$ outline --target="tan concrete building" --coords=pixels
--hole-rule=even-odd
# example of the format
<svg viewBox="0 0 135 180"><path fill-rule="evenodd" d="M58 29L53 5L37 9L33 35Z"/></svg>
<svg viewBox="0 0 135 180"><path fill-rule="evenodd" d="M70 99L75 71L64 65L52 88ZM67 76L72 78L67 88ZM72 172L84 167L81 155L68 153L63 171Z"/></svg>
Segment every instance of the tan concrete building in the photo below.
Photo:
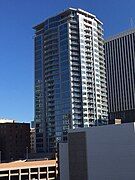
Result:
<svg viewBox="0 0 135 180"><path fill-rule="evenodd" d="M56 160L47 160L43 159L45 160L41 160L25 161L16 161L9 163L1 163L0 166L0 180L55 180L57 177L57 165Z"/></svg>

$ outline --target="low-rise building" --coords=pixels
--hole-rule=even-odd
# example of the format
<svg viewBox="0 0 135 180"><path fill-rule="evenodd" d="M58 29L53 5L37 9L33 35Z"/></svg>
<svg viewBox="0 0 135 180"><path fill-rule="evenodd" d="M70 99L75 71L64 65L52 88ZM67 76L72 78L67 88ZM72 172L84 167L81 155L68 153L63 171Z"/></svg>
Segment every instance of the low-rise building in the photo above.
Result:
<svg viewBox="0 0 135 180"><path fill-rule="evenodd" d="M28 123L18 123L13 120L14 121L5 120L1 120L0 123L0 152L1 156L0 160L3 161L9 161L22 159L26 159L30 150L30 124Z"/></svg>
<svg viewBox="0 0 135 180"><path fill-rule="evenodd" d="M18 161L7 163L1 163L0 166L0 180L7 180L11 179L16 180L56 180L57 176L57 165L56 160L48 160L42 159L44 160L36 160L30 161L26 160L22 161Z"/></svg>
<svg viewBox="0 0 135 180"><path fill-rule="evenodd" d="M135 180L135 172L134 168L135 164L135 123L128 123L122 124L118 123L117 125L109 125L96 127L76 129L69 132L68 137L68 143L61 143L59 146L59 154L60 174L61 180L100 180L128 180L126 179Z"/></svg>
<svg viewBox="0 0 135 180"><path fill-rule="evenodd" d="M0 123L15 123L16 121L12 119L0 118Z"/></svg>

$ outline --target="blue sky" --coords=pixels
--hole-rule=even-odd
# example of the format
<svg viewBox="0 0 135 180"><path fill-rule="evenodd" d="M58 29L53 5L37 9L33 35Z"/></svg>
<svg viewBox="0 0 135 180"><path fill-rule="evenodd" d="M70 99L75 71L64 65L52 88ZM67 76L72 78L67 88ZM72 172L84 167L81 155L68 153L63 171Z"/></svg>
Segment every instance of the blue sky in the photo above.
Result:
<svg viewBox="0 0 135 180"><path fill-rule="evenodd" d="M88 11L96 15L104 24L105 33L105 37L107 37L130 28L131 28L130 19L132 18L135 25L135 1L133 0L67 0L0 0L0 117L3 117L15 119L19 121L26 122L33 120L34 116L34 61L33 42L33 38L34 32L32 27L42 21L46 18L55 14L69 7L78 7Z"/></svg>

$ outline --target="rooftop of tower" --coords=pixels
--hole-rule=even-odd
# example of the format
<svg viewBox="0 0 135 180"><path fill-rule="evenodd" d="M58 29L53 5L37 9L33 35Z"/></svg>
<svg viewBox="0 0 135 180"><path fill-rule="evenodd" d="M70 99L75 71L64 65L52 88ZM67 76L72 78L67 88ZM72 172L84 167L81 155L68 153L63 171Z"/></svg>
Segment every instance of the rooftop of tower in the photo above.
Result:
<svg viewBox="0 0 135 180"><path fill-rule="evenodd" d="M42 22L33 27L33 29L37 30L37 29L42 27L43 26L45 21L54 17L59 16L57 15L62 15L68 13L70 11L75 11L81 14L88 15L86 16L94 19L98 22L98 23L103 24L96 16L82 9L78 8L74 8L70 7L70 8L64 10L60 12L53 16L51 16L47 18Z"/></svg>
<svg viewBox="0 0 135 180"><path fill-rule="evenodd" d="M130 34L135 33L135 27L134 29L130 29L122 32L113 36L111 36L104 41L107 42L120 38Z"/></svg>

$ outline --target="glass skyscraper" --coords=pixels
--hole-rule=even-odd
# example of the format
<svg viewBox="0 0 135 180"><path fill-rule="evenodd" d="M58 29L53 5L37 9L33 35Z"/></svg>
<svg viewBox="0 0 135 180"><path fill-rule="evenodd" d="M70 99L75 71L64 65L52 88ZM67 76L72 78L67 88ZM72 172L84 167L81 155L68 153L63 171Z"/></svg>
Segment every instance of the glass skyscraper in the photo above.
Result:
<svg viewBox="0 0 135 180"><path fill-rule="evenodd" d="M70 8L55 16L47 19L43 22L34 27L35 31L35 113L36 135L36 142L37 152L53 152L56 148L58 142L62 141L66 141L67 135L68 128L88 127L92 125L98 125L102 119L106 123L108 118L107 107L107 99L106 74L104 52L104 45L102 23L93 15L83 10L79 9Z"/></svg>

